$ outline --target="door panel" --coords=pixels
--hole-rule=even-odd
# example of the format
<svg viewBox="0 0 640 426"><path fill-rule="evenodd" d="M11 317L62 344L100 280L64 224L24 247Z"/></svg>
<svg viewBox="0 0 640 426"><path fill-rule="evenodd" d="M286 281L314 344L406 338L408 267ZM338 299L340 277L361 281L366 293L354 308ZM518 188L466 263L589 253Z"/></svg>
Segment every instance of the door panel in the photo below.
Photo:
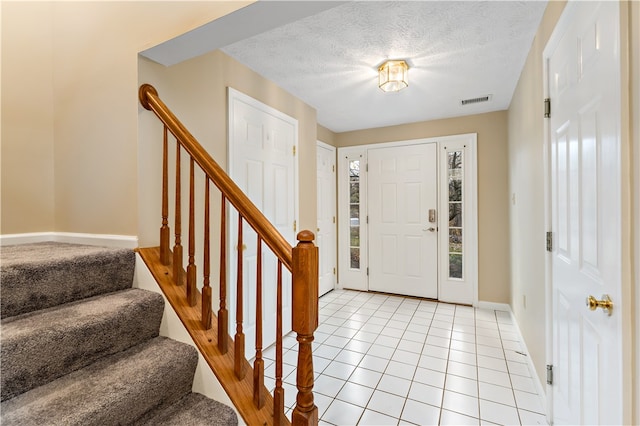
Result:
<svg viewBox="0 0 640 426"><path fill-rule="evenodd" d="M437 232L429 232L428 209L437 209L437 144L428 144L372 149L368 150L369 178L369 265L370 270L369 283L369 290L433 298L437 298Z"/></svg>
<svg viewBox="0 0 640 426"><path fill-rule="evenodd" d="M229 140L230 176L290 243L295 244L293 225L295 218L295 159L292 148L297 144L297 121L237 92L230 92L230 129ZM255 355L257 246L257 235L247 224L243 222L243 279L243 325L246 343L245 356L249 359ZM263 306L263 348L275 343L277 259L264 244L262 254ZM236 281L238 216L234 209L230 214L228 235L230 243L229 251L229 332L235 335ZM291 331L291 275L285 270L283 274L283 333Z"/></svg>
<svg viewBox="0 0 640 426"><path fill-rule="evenodd" d="M553 387L553 422L559 424L622 424L622 413L621 278L620 112L620 59L618 55L619 18L618 3L576 2L568 5L553 37L554 44L544 51L548 66L549 92L552 104L552 112L549 124L551 159L551 219L555 242L551 257L553 308L553 361L556 380ZM589 294L600 300L607 293L615 303L611 317L601 309L591 312L584 303Z"/></svg>
<svg viewBox="0 0 640 426"><path fill-rule="evenodd" d="M319 296L324 294L334 289L336 281L337 242L336 221L336 195L335 150L319 145L317 145L317 230L316 243L319 249Z"/></svg>

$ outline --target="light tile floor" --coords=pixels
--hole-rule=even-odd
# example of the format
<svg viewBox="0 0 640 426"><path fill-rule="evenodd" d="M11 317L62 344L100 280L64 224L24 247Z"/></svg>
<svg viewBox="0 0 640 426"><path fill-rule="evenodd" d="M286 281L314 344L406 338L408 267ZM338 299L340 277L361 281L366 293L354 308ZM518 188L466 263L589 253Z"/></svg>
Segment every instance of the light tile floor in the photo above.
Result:
<svg viewBox="0 0 640 426"><path fill-rule="evenodd" d="M390 295L343 290L335 290L320 298L320 322L314 341L315 403L318 407L321 425L412 425L547 424L541 399L536 392L536 387L515 327L508 313ZM295 402L297 345L292 333L284 339L283 372L287 415ZM265 385L273 390L275 371L273 347L265 351Z"/></svg>

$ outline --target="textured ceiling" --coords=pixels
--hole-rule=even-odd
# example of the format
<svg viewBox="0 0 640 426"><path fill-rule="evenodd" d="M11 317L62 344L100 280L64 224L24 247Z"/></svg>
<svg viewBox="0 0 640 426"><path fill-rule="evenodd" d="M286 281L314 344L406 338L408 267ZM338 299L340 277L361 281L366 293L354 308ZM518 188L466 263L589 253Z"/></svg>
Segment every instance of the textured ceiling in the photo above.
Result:
<svg viewBox="0 0 640 426"><path fill-rule="evenodd" d="M336 132L371 128L507 109L546 5L546 1L367 1L355 2L333 1L263 1L254 3L226 16L141 53L152 60L168 66L219 48L228 54L318 110L318 123ZM409 87L397 93L383 93L377 86L377 67L386 59L406 59L409 63ZM461 106L460 100L491 95L491 102Z"/></svg>
<svg viewBox="0 0 640 426"><path fill-rule="evenodd" d="M223 47L223 51L317 109L319 123L335 132L371 128L507 109L546 5L543 1L502 2L498 1L445 2L433 1L397 1L393 2L349 2ZM410 66L408 88L398 93L384 93L377 86L377 66L386 59L407 59ZM491 102L460 107L461 99L492 95Z"/></svg>

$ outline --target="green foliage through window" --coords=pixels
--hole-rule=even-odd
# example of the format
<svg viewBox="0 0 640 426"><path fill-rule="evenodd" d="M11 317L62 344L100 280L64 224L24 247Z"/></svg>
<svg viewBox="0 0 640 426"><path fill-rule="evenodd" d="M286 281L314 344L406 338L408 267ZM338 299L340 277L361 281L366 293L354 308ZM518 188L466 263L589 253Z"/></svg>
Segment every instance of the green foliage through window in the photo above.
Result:
<svg viewBox="0 0 640 426"><path fill-rule="evenodd" d="M448 176L449 200L449 278L463 279L463 220L464 216L463 203L463 151L451 151L447 153L448 155Z"/></svg>

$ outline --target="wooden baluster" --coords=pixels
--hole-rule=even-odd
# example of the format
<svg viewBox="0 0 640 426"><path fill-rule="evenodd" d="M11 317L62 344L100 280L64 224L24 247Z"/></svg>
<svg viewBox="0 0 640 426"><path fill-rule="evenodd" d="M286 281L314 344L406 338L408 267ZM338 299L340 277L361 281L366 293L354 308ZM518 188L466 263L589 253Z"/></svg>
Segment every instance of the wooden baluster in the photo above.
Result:
<svg viewBox="0 0 640 426"><path fill-rule="evenodd" d="M274 425L282 425L285 423L284 400L284 393L282 377L283 373L283 355L282 322L282 262L278 259L277 282L277 295L276 326L276 355L274 401Z"/></svg>
<svg viewBox="0 0 640 426"><path fill-rule="evenodd" d="M292 323L293 329L297 334L297 340L299 344L296 385L298 390L295 407L292 413L292 425L318 425L318 410L314 403L313 393L314 373L313 368L312 345L314 338L313 334L318 325L318 250L313 243L314 235L311 231L301 231L297 237L299 244L293 249L292 264Z"/></svg>
<svg viewBox="0 0 640 426"><path fill-rule="evenodd" d="M170 229L168 225L168 129L165 124L164 128L163 143L162 183L162 225L160 231L160 260L163 265L169 265L170 261Z"/></svg>
<svg viewBox="0 0 640 426"><path fill-rule="evenodd" d="M238 379L243 379L245 375L244 361L245 349L245 336L243 332L243 240L242 236L243 218L239 213L238 226L237 263L237 278L236 317L236 328L234 354L234 371Z"/></svg>
<svg viewBox="0 0 640 426"><path fill-rule="evenodd" d="M189 210L189 230L188 253L187 280L186 296L189 306L195 306L197 302L196 275L195 254L195 199L194 166L194 160L191 156L190 161L190 187Z"/></svg>
<svg viewBox="0 0 640 426"><path fill-rule="evenodd" d="M175 285L182 285L184 276L182 263L183 259L183 248L181 244L181 178L180 155L180 143L176 142L176 184L175 207L175 243L173 253L173 274Z"/></svg>
<svg viewBox="0 0 640 426"><path fill-rule="evenodd" d="M205 176L205 193L204 226L204 236L203 259L203 272L204 276L202 294L202 322L204 329L211 329L212 311L212 290L210 286L210 204L210 182L209 178Z"/></svg>
<svg viewBox="0 0 640 426"><path fill-rule="evenodd" d="M260 236L257 237L257 255L256 310L256 317L255 338L256 352L253 371L253 394L254 404L257 408L261 408L264 404L264 361L262 357L262 331L263 326L262 315L263 315L262 308L262 240Z"/></svg>
<svg viewBox="0 0 640 426"><path fill-rule="evenodd" d="M227 260L226 257L226 198L222 192L221 197L221 226L220 230L221 234L220 243L220 273L219 292L218 329L218 347L221 353L222 354L226 354L228 349L228 313L226 305L226 292L227 288L226 265Z"/></svg>

